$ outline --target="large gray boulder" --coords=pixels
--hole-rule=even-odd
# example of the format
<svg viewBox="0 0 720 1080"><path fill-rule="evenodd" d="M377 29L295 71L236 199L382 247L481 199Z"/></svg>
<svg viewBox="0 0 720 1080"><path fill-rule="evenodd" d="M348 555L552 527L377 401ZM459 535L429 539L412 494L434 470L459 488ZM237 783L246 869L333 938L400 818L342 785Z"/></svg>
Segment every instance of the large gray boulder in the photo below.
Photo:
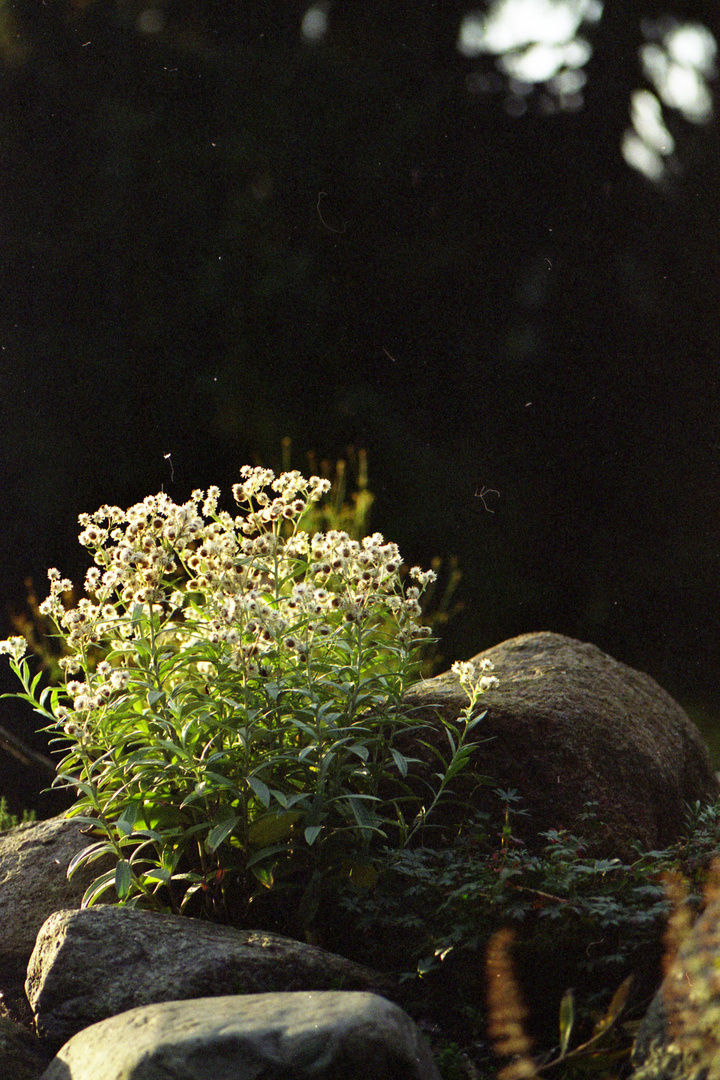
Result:
<svg viewBox="0 0 720 1080"><path fill-rule="evenodd" d="M33 950L38 932L48 916L57 910L79 907L85 890L98 873L98 864L77 873L69 881L66 875L68 865L74 856L88 844L88 838L81 833L81 826L62 816L38 823L24 824L0 834L0 991L6 1004L14 1010L21 1009L24 998L23 985L29 958Z"/></svg>
<svg viewBox="0 0 720 1080"><path fill-rule="evenodd" d="M488 713L471 735L474 740L491 739L475 749L469 770L452 783L453 789L481 809L498 809L492 788L517 789L529 814L514 821L515 829L531 846L542 832L560 828L583 832L579 819L588 801L595 802L599 828L589 847L598 854L631 857L633 841L653 850L670 844L681 834L687 802L716 800L719 788L703 738L682 709L652 678L615 660L596 647L554 633L523 634L477 654L471 663L489 660L500 683L485 692L476 709ZM454 724L469 701L455 674L448 672L410 688L403 701L430 722L440 714ZM435 737L438 749L447 753L447 739L438 725ZM487 775L494 781L490 787L477 787L476 776ZM427 759L429 771L436 767L432 758ZM422 749L407 747L421 758Z"/></svg>
<svg viewBox="0 0 720 1080"><path fill-rule="evenodd" d="M137 1006L194 998L287 991L338 989L372 991L391 997L398 991L394 980L324 950L270 933L240 930L183 917L109 906L78 911L60 911L51 916L41 929L28 966L26 992L35 1016L37 1034L55 1049L85 1027Z"/></svg>
<svg viewBox="0 0 720 1080"><path fill-rule="evenodd" d="M384 999L368 993L312 992L234 996L159 1004L131 1010L86 1029L66 1043L42 1075L42 1080L181 1080L349 1080L441 1080L427 1045L408 1014Z"/></svg>

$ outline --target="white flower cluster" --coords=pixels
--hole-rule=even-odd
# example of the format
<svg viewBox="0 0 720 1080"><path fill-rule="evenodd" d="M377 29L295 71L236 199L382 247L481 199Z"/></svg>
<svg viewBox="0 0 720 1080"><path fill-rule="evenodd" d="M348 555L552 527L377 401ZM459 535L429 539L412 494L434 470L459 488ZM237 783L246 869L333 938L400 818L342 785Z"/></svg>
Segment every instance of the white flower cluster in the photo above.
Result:
<svg viewBox="0 0 720 1080"><path fill-rule="evenodd" d="M80 515L80 542L92 552L95 564L86 574L85 589L89 595L68 610L62 598L73 586L55 570L49 570L50 594L39 609L58 623L71 654L61 661L67 675L85 670L88 682L69 681L66 687L76 714L86 714L103 706L113 694L126 689L129 675L123 656L131 653L137 607L158 617L157 633L172 651L194 655L194 670L209 676L222 665L251 677L263 672L263 660L282 657L284 662L301 663L355 628L391 622L394 642L409 649L430 630L418 624L420 594L435 573L414 568L408 574L414 584L404 587L399 549L377 533L357 542L340 530L310 535L298 527L304 511L330 489L328 480L289 471L276 478L271 470L245 467L232 495L244 511L235 516L217 509L220 493L218 487L194 491L187 502L179 506L163 493L149 497L125 511L115 506L102 506L96 513ZM88 671L88 650L112 644L115 668L105 662Z"/></svg>
<svg viewBox="0 0 720 1080"><path fill-rule="evenodd" d="M28 644L26 638L19 636L13 636L5 640L0 641L0 655L10 655L15 662L19 662L23 658L27 651Z"/></svg>
<svg viewBox="0 0 720 1080"><path fill-rule="evenodd" d="M186 563L195 574L186 587L204 593L204 609L211 616L203 635L214 645L224 645L229 651L229 667L251 674L257 673L262 655L278 650L294 654L298 660L307 660L312 650L330 645L347 627L390 618L395 622L396 641L407 646L430 631L416 623L421 611L419 600L422 589L434 575L414 568L409 574L418 584L403 590L399 571L402 561L396 544L386 543L379 532L358 542L339 530L322 534L295 532L286 540L279 531L237 541L236 554L220 567L213 560L213 554L203 543Z"/></svg>
<svg viewBox="0 0 720 1080"><path fill-rule="evenodd" d="M477 663L470 661L456 661L451 668L451 672L456 676L468 695L472 699L479 694L499 685L499 680L495 675L479 674L477 673L495 669L493 663L488 658L484 658Z"/></svg>

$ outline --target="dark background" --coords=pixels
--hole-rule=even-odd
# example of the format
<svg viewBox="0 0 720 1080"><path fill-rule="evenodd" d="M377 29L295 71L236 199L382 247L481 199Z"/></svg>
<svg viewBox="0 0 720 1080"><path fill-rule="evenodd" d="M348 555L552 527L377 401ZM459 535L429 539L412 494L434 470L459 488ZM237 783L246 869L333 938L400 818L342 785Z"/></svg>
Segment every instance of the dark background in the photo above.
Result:
<svg viewBox="0 0 720 1080"><path fill-rule="evenodd" d="M48 565L79 579L87 565L77 541L77 514L108 502L125 506L162 487L179 500L213 482L228 490L246 461L280 467L282 438L292 438L294 467L306 469L308 450L332 461L352 446L368 452L374 527L396 542L410 564L458 557L464 610L450 624L442 647L446 664L524 631L548 629L587 640L652 675L685 705L712 741L720 708L719 638L720 438L718 406L720 157L716 119L691 124L677 108L662 110L677 147L663 177L653 182L623 159L632 91L649 85L638 54L655 19L697 22L718 33L716 3L606 2L600 20L581 31L592 46L581 103L564 109L544 86L518 88L498 69L495 56L463 56L456 43L469 3L416 0L336 0L323 38L313 43L300 31L309 3L169 0L159 3L22 1L0 7L0 417L2 422L0 596L6 634L30 576L44 597ZM36 802L37 777L0 751L0 786L15 807ZM5 700L0 722L31 740L32 717Z"/></svg>

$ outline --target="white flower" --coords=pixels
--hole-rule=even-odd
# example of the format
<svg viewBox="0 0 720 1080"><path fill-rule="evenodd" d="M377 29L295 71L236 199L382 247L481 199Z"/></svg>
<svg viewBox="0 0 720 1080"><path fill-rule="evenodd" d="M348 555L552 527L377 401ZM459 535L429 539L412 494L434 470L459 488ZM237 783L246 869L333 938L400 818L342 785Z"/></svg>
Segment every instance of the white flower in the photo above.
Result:
<svg viewBox="0 0 720 1080"><path fill-rule="evenodd" d="M329 479L323 478L316 476L311 476L308 482L309 486L309 500L316 501L323 495L330 491L331 483Z"/></svg>
<svg viewBox="0 0 720 1080"><path fill-rule="evenodd" d="M470 685L474 683L475 679L475 669L473 664L470 662L455 661L451 668L451 672L456 675L461 684L466 684Z"/></svg>
<svg viewBox="0 0 720 1080"><path fill-rule="evenodd" d="M279 493L283 493L285 497L291 500L297 492L302 491L306 485L306 481L298 470L283 473L271 483L272 489Z"/></svg>
<svg viewBox="0 0 720 1080"><path fill-rule="evenodd" d="M66 675L78 673L82 670L80 660L77 656L69 655L70 656L61 657L58 661L58 665L60 668Z"/></svg>
<svg viewBox="0 0 720 1080"><path fill-rule="evenodd" d="M115 669L111 672L110 679L110 684L113 689L122 690L128 686L130 679L130 673L124 669Z"/></svg>
<svg viewBox="0 0 720 1080"><path fill-rule="evenodd" d="M17 636L13 636L0 642L0 654L10 655L18 663L24 656L27 650L27 640L23 637Z"/></svg>
<svg viewBox="0 0 720 1080"><path fill-rule="evenodd" d="M456 661L452 666L451 670L457 677L466 693L473 703L478 695L499 685L499 681L495 675L478 675L477 670L483 671L495 667L490 660L484 659L475 664L469 661Z"/></svg>
<svg viewBox="0 0 720 1080"><path fill-rule="evenodd" d="M92 567L86 572L85 585L86 592L94 592L98 585L100 580L100 571L98 567Z"/></svg>
<svg viewBox="0 0 720 1080"><path fill-rule="evenodd" d="M90 547L95 546L100 544L103 538L103 532L94 525L89 525L79 536L79 541L83 546Z"/></svg>
<svg viewBox="0 0 720 1080"><path fill-rule="evenodd" d="M423 571L418 567L413 567L409 572L409 576L415 580L423 588L428 584L436 580L437 574L432 570Z"/></svg>
<svg viewBox="0 0 720 1080"><path fill-rule="evenodd" d="M207 491L207 496L203 504L202 511L205 516L208 517L212 516L215 512L220 495L220 489L216 486L210 486Z"/></svg>

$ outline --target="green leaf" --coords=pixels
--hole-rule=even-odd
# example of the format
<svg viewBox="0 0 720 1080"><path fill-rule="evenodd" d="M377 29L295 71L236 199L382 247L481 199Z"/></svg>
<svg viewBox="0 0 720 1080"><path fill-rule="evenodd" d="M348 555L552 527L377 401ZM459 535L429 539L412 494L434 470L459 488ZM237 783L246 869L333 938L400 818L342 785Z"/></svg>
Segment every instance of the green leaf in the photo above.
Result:
<svg viewBox="0 0 720 1080"><path fill-rule="evenodd" d="M264 782L257 777L249 776L246 781L252 789L258 799L265 808L269 807L271 799L271 795L270 790Z"/></svg>
<svg viewBox="0 0 720 1080"><path fill-rule="evenodd" d="M180 804L180 810L205 797L207 793L206 788L207 786L204 782L197 785L194 791L187 795Z"/></svg>
<svg viewBox="0 0 720 1080"><path fill-rule="evenodd" d="M205 842L206 850L211 853L216 851L217 849L233 831L241 820L240 816L234 815L213 828L210 831Z"/></svg>
<svg viewBox="0 0 720 1080"><path fill-rule="evenodd" d="M128 897L132 882L132 869L127 859L122 859L116 864L114 882L118 898L122 901Z"/></svg>
<svg viewBox="0 0 720 1080"><path fill-rule="evenodd" d="M181 746L170 740L153 738L153 748L159 748L164 750L173 756L178 758L182 761L189 762L193 760L192 755Z"/></svg>
<svg viewBox="0 0 720 1080"><path fill-rule="evenodd" d="M132 832L139 813L140 807L137 802L131 802L125 809L122 814L115 823L115 827L123 836L127 836Z"/></svg>
<svg viewBox="0 0 720 1080"><path fill-rule="evenodd" d="M92 905L100 895L115 885L115 870L113 869L105 873L93 881L86 891L82 899L81 907L86 908Z"/></svg>
<svg viewBox="0 0 720 1080"><path fill-rule="evenodd" d="M260 866L253 866L251 869L253 874L262 886L268 889L272 889L274 882L273 868L271 868Z"/></svg>
<svg viewBox="0 0 720 1080"><path fill-rule="evenodd" d="M181 914L183 913L192 897L202 888L202 881L201 883L190 885L185 892L179 909Z"/></svg>
<svg viewBox="0 0 720 1080"><path fill-rule="evenodd" d="M608 871L616 869L622 865L620 859L614 858L610 859L595 860L593 867L594 871L604 873Z"/></svg>
<svg viewBox="0 0 720 1080"><path fill-rule="evenodd" d="M106 854L116 856L116 848L106 840L98 843L90 845L79 852L73 857L69 864L66 873L66 875L69 879L78 867L84 865L89 864L96 861Z"/></svg>
<svg viewBox="0 0 720 1080"><path fill-rule="evenodd" d="M248 840L252 847L265 848L291 836L293 827L304 815L299 811L284 811L286 812L266 814L252 822L248 830Z"/></svg>
<svg viewBox="0 0 720 1080"><path fill-rule="evenodd" d="M217 790L227 790L230 794L236 798L240 798L240 792L236 785L231 780L219 773L209 770L204 770L204 776L207 787L205 794L212 795Z"/></svg>
<svg viewBox="0 0 720 1080"><path fill-rule="evenodd" d="M627 1056L627 1050L623 1048L617 1051L610 1050L603 1052L597 1049L603 1037L617 1020L625 1006L630 989L633 982L632 973L624 981L616 991L605 1015L596 1023L593 1033L589 1039L564 1055L562 1051L562 1043L560 1057L546 1064L545 1068L549 1068L559 1063L565 1055L567 1061L585 1058L593 1063L593 1071L605 1071L609 1064ZM593 1050L592 1058L588 1058L589 1050ZM561 1005L561 1033L562 1029L562 1003Z"/></svg>
<svg viewBox="0 0 720 1080"><path fill-rule="evenodd" d="M357 823L363 830L372 829L375 824L375 818L369 813L364 800L360 797L351 795L346 797L346 801L348 802Z"/></svg>
<svg viewBox="0 0 720 1080"><path fill-rule="evenodd" d="M150 661L152 657L152 651L147 641L143 638L137 637L132 640L132 645L134 650L138 657L145 661ZM147 683L141 682L140 685L147 685ZM137 680L134 685L138 685Z"/></svg>
<svg viewBox="0 0 720 1080"><path fill-rule="evenodd" d="M564 1058L567 1051L574 1023L574 994L572 989L568 989L564 994L560 1003L559 1018L560 1050L560 1059Z"/></svg>
<svg viewBox="0 0 720 1080"><path fill-rule="evenodd" d="M445 732L447 738L450 745L452 755L455 756L457 752L457 746L454 734L449 727L446 727Z"/></svg>
<svg viewBox="0 0 720 1080"><path fill-rule="evenodd" d="M470 731L474 728L485 718L487 714L487 709L485 711L469 720L466 725L465 730L466 733ZM492 741L489 738L481 741Z"/></svg>
<svg viewBox="0 0 720 1080"><path fill-rule="evenodd" d="M409 762L410 760L394 748L390 747L390 752L400 773L400 775L404 777L407 775Z"/></svg>
<svg viewBox="0 0 720 1080"><path fill-rule="evenodd" d="M306 841L310 847L312 846L322 830L322 825L313 825L305 828L304 833Z"/></svg>
<svg viewBox="0 0 720 1080"><path fill-rule="evenodd" d="M74 823L86 826L88 831L91 829L96 830L110 836L112 833L112 828L106 823L100 819L79 813L75 813L76 808L79 811L87 808L82 801L77 803L66 812L66 817L72 820Z"/></svg>
<svg viewBox="0 0 720 1080"><path fill-rule="evenodd" d="M634 978L631 973L623 982L614 993L605 1015L596 1024L591 1041L600 1036L615 1023L625 1006Z"/></svg>
<svg viewBox="0 0 720 1080"><path fill-rule="evenodd" d="M448 781L467 766L469 760L475 748L475 744L462 747L455 755L444 775L445 782Z"/></svg>
<svg viewBox="0 0 720 1080"><path fill-rule="evenodd" d="M156 882L167 883L171 878L171 874L168 869L157 867L142 873L141 877L143 882L147 882L151 883Z"/></svg>
<svg viewBox="0 0 720 1080"><path fill-rule="evenodd" d="M437 961L434 955L420 959L417 963L417 971L419 976L422 977L437 966Z"/></svg>
<svg viewBox="0 0 720 1080"><path fill-rule="evenodd" d="M279 804L285 810L290 810L298 803L307 799L307 794L303 792L296 793L290 796L276 789L271 789L272 795Z"/></svg>
<svg viewBox="0 0 720 1080"><path fill-rule="evenodd" d="M62 772L58 774L62 779L66 780L81 792L94 806L97 793L97 788L95 784L88 783L75 778L69 774Z"/></svg>
<svg viewBox="0 0 720 1080"><path fill-rule="evenodd" d="M142 838L146 838L146 843L162 844L163 840L177 834L179 830L165 830L164 835L150 828L145 827L141 828L136 828L131 835L131 839Z"/></svg>

